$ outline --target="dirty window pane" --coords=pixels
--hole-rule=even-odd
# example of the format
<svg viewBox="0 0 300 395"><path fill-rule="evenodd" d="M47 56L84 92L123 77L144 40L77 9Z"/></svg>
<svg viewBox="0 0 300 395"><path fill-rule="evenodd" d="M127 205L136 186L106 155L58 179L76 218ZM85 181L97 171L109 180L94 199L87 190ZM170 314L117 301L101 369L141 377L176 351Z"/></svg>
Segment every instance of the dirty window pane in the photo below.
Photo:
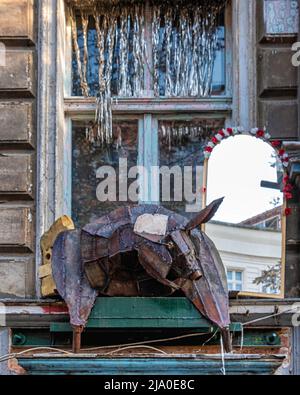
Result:
<svg viewBox="0 0 300 395"><path fill-rule="evenodd" d="M212 131L218 130L224 126L224 120L207 120L194 118L193 120L183 120L173 121L161 120L159 123L159 138L160 160L161 174L163 171L163 166L170 170L170 183L167 172L160 175L160 201L163 206L169 209L177 212L187 217L192 217L194 213L200 211L202 205L203 183L204 148L212 134ZM168 185L170 185L170 195L168 191ZM187 210L187 205L192 206Z"/></svg>
<svg viewBox="0 0 300 395"><path fill-rule="evenodd" d="M196 44L197 37L192 29L186 39L186 44L187 48L181 48L178 39L184 32L179 24L178 20L173 21L170 38L166 38L166 19L162 17L160 29L158 58L159 68L159 96L173 96L182 97L186 96L193 97L203 97L210 93L214 95L219 95L224 93L225 87L225 33L224 12L218 17L217 42L217 48L214 61L211 81L209 59L214 55L207 46L205 56L206 62L203 64L197 60L205 58L200 52L204 45ZM170 69L170 77L171 81L168 87L168 78L166 77L167 69ZM191 14L190 14L192 24L194 24L194 30L196 25ZM211 85L211 92L205 92L209 85ZM207 84L206 80L211 82L211 84ZM182 57L179 52L184 52ZM167 60L169 57L169 65ZM201 84L201 77L203 80Z"/></svg>
<svg viewBox="0 0 300 395"><path fill-rule="evenodd" d="M133 203L128 200L119 202L119 159L127 159L128 169L137 165L138 145L138 120L125 120L123 121L114 121L113 126L114 144L109 147L103 148L97 144L90 143L86 138L86 124L74 121L73 126L72 169L72 217L77 226L82 226L123 205L127 205ZM110 201L102 202L98 200L97 193L97 188L102 181L107 178L107 175L98 179L95 177L98 169L104 166L109 166L115 170L116 174L116 201ZM110 187L114 186L112 182ZM133 178L130 183L134 182Z"/></svg>
<svg viewBox="0 0 300 395"><path fill-rule="evenodd" d="M199 52L206 46L199 43L195 45L197 35L193 32L196 26L191 13L189 22L191 26L185 49L179 41L183 33L182 29L179 25L178 19L173 20L172 30L168 39L166 35L166 14L161 15L159 31L156 39L151 38L150 42L145 43L141 46L152 45L156 41L158 54L157 63L150 69L153 76L158 75L158 93L153 85L156 96L165 97L201 97L225 94L225 24L224 11L218 17L218 25L216 38L217 44L216 53L207 46L205 55ZM137 50L135 27L135 21L131 18L122 26L122 17L119 15L113 44L111 78L111 95L121 97L145 97L144 70L145 64L149 70L150 65L142 49ZM94 17L90 16L88 21L87 42L87 81L91 96L96 96L99 92L99 54L97 34ZM73 51L72 68L72 96L82 96L75 51ZM84 43L81 17L79 15L76 19L77 27L77 33L81 62L84 63ZM109 56L109 46L106 38L103 54L104 62L104 75L106 72ZM166 70L170 68L170 86L168 91L166 87ZM126 39L126 54L122 48L122 34ZM203 82L197 81L199 75L203 77ZM197 59L207 59L204 63ZM213 63L212 73L209 65ZM153 56L156 50L152 48ZM209 40L216 40L212 36ZM127 81L124 86L123 80ZM137 51L138 56L133 52Z"/></svg>
<svg viewBox="0 0 300 395"><path fill-rule="evenodd" d="M242 273L240 272L236 272L236 280L238 281L242 281Z"/></svg>
<svg viewBox="0 0 300 395"><path fill-rule="evenodd" d="M90 90L90 96L97 96L99 89L99 50L97 44L97 34L93 17L89 16L89 25L87 38L88 42L87 80ZM111 94L114 96L121 96L119 93L121 89L122 77L121 78L120 55L120 40L116 40L116 44L114 45L111 78ZM133 57L133 34L134 34L132 22L131 21L128 31L128 46L127 48L128 64L126 64L126 74L129 74L128 79L130 82L135 72L135 65ZM72 68L73 92L73 96L82 96L75 53L73 51ZM78 38L78 42L81 54L81 61L83 61L83 52L84 46L82 25L81 24L81 20L78 16L77 21L78 31L77 29ZM107 66L109 55L109 50L106 42L104 54L105 64L105 70ZM120 37L120 22L119 20L116 37ZM132 96L132 94L128 94L128 96Z"/></svg>

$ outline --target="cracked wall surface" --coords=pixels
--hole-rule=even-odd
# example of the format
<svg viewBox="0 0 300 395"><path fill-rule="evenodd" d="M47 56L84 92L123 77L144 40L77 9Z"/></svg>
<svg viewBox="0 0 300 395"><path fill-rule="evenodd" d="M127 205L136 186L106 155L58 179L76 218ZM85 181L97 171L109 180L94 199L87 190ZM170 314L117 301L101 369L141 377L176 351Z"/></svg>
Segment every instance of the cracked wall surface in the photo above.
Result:
<svg viewBox="0 0 300 395"><path fill-rule="evenodd" d="M0 68L0 275L1 279L0 290L0 299L30 298L35 296L34 239L35 230L36 146L37 46L37 37L36 2L32 0L1 0L0 5L0 36L2 64Z"/></svg>

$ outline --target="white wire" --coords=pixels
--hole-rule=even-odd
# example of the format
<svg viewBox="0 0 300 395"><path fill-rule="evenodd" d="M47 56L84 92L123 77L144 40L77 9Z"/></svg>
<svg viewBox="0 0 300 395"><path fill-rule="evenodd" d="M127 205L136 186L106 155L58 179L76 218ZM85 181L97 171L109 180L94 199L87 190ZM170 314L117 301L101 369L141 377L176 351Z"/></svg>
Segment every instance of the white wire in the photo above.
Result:
<svg viewBox="0 0 300 395"><path fill-rule="evenodd" d="M242 324L243 327L254 323L263 321L269 318L271 318L285 314L293 312L296 310L297 311L299 310L299 306L295 306L295 307L289 310L287 310L267 316L256 319Z"/></svg>
<svg viewBox="0 0 300 395"><path fill-rule="evenodd" d="M112 348L116 348L120 349L120 347L124 348L131 348L129 347L135 348L135 346L143 346L147 347L146 344L172 341L181 339L207 335L207 333L195 333L193 334L185 335L169 338L162 339L152 340L141 342L123 344L115 345L110 345L92 348L81 349L80 351L94 351L104 349ZM10 359L15 358L21 355L23 355L29 352L32 352L40 350L46 350L55 351L74 356L74 355L78 356L79 355L62 349L50 347L34 347L36 348L31 348L17 353L13 353L0 356L0 363ZM155 350L167 354L161 350L157 349Z"/></svg>
<svg viewBox="0 0 300 395"><path fill-rule="evenodd" d="M242 324L241 337L240 349L242 352L244 345L244 327Z"/></svg>
<svg viewBox="0 0 300 395"><path fill-rule="evenodd" d="M135 346L147 344L158 343L179 340L181 339L194 337L207 335L209 333L193 333L195 334L191 334L174 337L161 339L145 341L123 344L102 346L98 347L81 349L81 351L95 351L103 349L112 348L124 347L129 346Z"/></svg>
<svg viewBox="0 0 300 395"><path fill-rule="evenodd" d="M202 344L202 347L206 345L208 343L215 337L219 330L219 328L217 329L216 330L212 336Z"/></svg>
<svg viewBox="0 0 300 395"><path fill-rule="evenodd" d="M114 350L104 355L111 355L115 353L123 351L128 349L141 348L145 348L160 352L161 353L165 355L169 355L166 352L160 349L151 346L143 345L145 346L142 345L138 346L131 346L120 348L116 350Z"/></svg>
<svg viewBox="0 0 300 395"><path fill-rule="evenodd" d="M33 348L27 349L17 353L12 353L4 355L0 357L0 362L4 362L4 361L18 357L18 356L26 354L26 353L41 350L50 350L51 352L54 351L70 355L74 355L73 353L65 350L51 347L37 347Z"/></svg>
<svg viewBox="0 0 300 395"><path fill-rule="evenodd" d="M222 374L222 375L226 376L225 359L225 355L224 350L223 339L221 335L220 340L221 350L222 366L221 370Z"/></svg>

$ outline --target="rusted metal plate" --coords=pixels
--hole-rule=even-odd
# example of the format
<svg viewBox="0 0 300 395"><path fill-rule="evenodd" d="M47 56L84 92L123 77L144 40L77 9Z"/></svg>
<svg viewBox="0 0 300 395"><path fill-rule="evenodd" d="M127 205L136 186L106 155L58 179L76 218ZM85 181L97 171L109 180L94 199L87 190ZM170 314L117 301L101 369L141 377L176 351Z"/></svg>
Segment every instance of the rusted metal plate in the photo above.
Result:
<svg viewBox="0 0 300 395"><path fill-rule="evenodd" d="M109 255L108 244L108 239L101 237L95 237L91 236L88 232L82 231L81 238L81 255L84 262L89 262L97 260L108 256Z"/></svg>
<svg viewBox="0 0 300 395"><path fill-rule="evenodd" d="M115 231L109 241L109 256L112 257L118 254L128 252L133 250L135 245L135 236L133 232L132 233L132 228L131 224L127 224L123 226L122 226Z"/></svg>
<svg viewBox="0 0 300 395"><path fill-rule="evenodd" d="M75 326L85 326L96 299L97 293L90 285L85 275L82 264L81 255L81 230L75 230L61 233L56 240L53 247L52 264L53 275L56 285L58 291L67 304L69 311L71 324Z"/></svg>
<svg viewBox="0 0 300 395"><path fill-rule="evenodd" d="M95 289L106 296L158 296L167 295L181 289L201 313L221 329L226 350L230 351L229 322L229 306L225 270L220 257L214 245L206 235L198 228L213 217L223 200L223 198L215 201L189 222L183 217L156 206L142 206L128 208L124 207L115 211L84 227L82 231L78 230L63 233L58 238L53 249L53 275L57 282L57 289L69 306L72 325L84 326L96 297ZM171 229L167 226L167 234L159 240L153 241L134 232L135 224L139 217L145 214L166 214L171 222ZM76 341L79 345L79 331L74 334Z"/></svg>
<svg viewBox="0 0 300 395"><path fill-rule="evenodd" d="M189 222L186 227L186 230L192 230L200 226L205 223L209 222L214 216L223 202L225 198L221 198L213 202L204 209L192 219Z"/></svg>
<svg viewBox="0 0 300 395"><path fill-rule="evenodd" d="M111 213L102 217L98 220L94 222L83 227L84 231L94 236L102 237L107 238L111 237L114 232L120 227L131 223L131 218L130 220L129 212L127 207L123 207L118 209Z"/></svg>
<svg viewBox="0 0 300 395"><path fill-rule="evenodd" d="M159 280L166 279L169 272L171 268L173 261L172 257L165 246L154 243L147 241L145 241L140 244L138 248L139 258L142 265L148 274Z"/></svg>
<svg viewBox="0 0 300 395"><path fill-rule="evenodd" d="M200 312L223 330L226 350L230 350L230 341L228 331L226 331L230 324L229 307L228 291L225 270L220 257L212 241L204 234L198 230L193 230L192 235L193 241L199 254L199 258L201 269L203 276L197 281L192 281L185 283L183 289L186 295L193 303Z"/></svg>

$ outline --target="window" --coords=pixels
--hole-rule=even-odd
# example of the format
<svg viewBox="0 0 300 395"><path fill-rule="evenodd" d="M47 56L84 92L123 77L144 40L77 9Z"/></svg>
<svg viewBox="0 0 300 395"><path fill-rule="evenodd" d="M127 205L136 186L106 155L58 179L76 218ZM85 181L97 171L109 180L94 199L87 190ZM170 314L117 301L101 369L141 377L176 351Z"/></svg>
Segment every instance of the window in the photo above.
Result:
<svg viewBox="0 0 300 395"><path fill-rule="evenodd" d="M72 95L77 96L87 95L96 96L103 87L103 80L109 88L111 95L117 97L142 97L151 91L154 96L163 97L205 97L211 94L220 95L225 93L225 15L223 9L225 0L212 0L212 6L199 1L186 0L174 6L171 2L163 2L150 6L150 1L142 2L136 1L135 5L87 9L83 8L72 8L72 30L74 50L72 60L73 74Z"/></svg>
<svg viewBox="0 0 300 395"><path fill-rule="evenodd" d="M228 287L229 291L242 291L243 289L243 272L241 271L232 270L228 270L227 273Z"/></svg>
<svg viewBox="0 0 300 395"><path fill-rule="evenodd" d="M146 181L137 175L139 186L139 201L161 203L168 208L189 216L188 204L193 212L201 209L201 179L204 160L203 149L213 130L223 127L230 116L231 102L230 69L229 62L231 45L230 40L230 5L224 10L225 1L214 0L206 11L201 3L188 0L179 7L163 1L151 6L149 1L115 10L77 7L72 8L68 22L68 41L73 43L72 55L67 57L67 69L72 77L68 86L65 99L69 139L72 144L72 169L67 169L68 174L72 173L72 181L68 187L71 196L69 210L77 225L82 225L122 204L138 203L129 199L119 199L119 184L116 185L117 202L101 202L97 193L101 187L100 167L111 166L116 169L116 179L120 181L119 172L120 159L127 159L128 172L136 165L143 166L151 175L154 168L168 167L170 173L156 177L149 176ZM191 168L192 186L189 190L184 190L185 180L184 166ZM176 176L172 171L175 165L181 176L179 188ZM97 101L98 118L93 117L95 97ZM164 177L168 177L170 190L164 190ZM135 182L133 177L128 186Z"/></svg>
<svg viewBox="0 0 300 395"><path fill-rule="evenodd" d="M120 178L122 169L119 161L126 159L128 169L136 165L138 158L138 119L128 119L124 118L121 120L114 120L113 125L113 144L106 147L101 147L98 143L91 144L86 137L86 133L85 123L77 121L73 121L72 136L72 217L74 221L78 226L82 226L123 205L126 205L131 203L127 195L125 199L121 199L119 195L120 191ZM116 194L107 201L101 201L100 191L97 192L99 174L98 169L104 169L105 166L111 166L116 172L115 186L111 185L111 193ZM99 200L96 196L99 195Z"/></svg>
<svg viewBox="0 0 300 395"><path fill-rule="evenodd" d="M278 216L267 220L265 220L257 224L257 227L261 229L268 229L281 231L281 220L280 216Z"/></svg>

